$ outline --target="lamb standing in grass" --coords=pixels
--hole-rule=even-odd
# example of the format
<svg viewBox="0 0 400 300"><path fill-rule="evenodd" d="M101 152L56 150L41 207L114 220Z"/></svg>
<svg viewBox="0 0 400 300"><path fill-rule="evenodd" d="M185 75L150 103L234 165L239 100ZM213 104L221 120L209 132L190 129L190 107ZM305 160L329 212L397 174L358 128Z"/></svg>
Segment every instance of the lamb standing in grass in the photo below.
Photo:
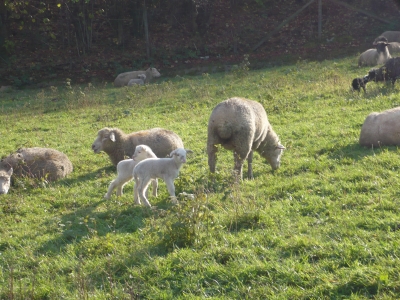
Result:
<svg viewBox="0 0 400 300"><path fill-rule="evenodd" d="M120 161L117 165L117 178L111 182L107 192L104 197L106 199L110 199L112 193L114 189L117 189L117 196L121 196L123 193L123 189L125 185L133 178L133 170L137 163L145 159L150 158L157 158L151 149L151 148L145 145L138 145L135 150L134 154L132 155L132 159L127 159ZM153 195L157 198L157 182L155 179L153 182Z"/></svg>
<svg viewBox="0 0 400 300"><path fill-rule="evenodd" d="M143 85L145 84L146 76L145 74L139 74L137 79L131 79L128 83L127 85L129 86L138 85Z"/></svg>
<svg viewBox="0 0 400 300"><path fill-rule="evenodd" d="M8 171L4 170L0 170L0 194L7 194L9 190L11 182L11 177L13 172L13 168L10 168Z"/></svg>
<svg viewBox="0 0 400 300"><path fill-rule="evenodd" d="M145 83L149 83L155 78L162 76L156 68L149 68L145 71L134 71L122 73L118 75L114 81L114 86L116 87L120 87L128 85L129 81L132 79L137 79L138 75L143 74L146 76Z"/></svg>
<svg viewBox="0 0 400 300"><path fill-rule="evenodd" d="M116 166L126 156L130 157L132 156L137 145L142 145L140 144L148 145L158 157L165 157L172 151L179 147L183 147L183 143L180 137L172 131L161 128L156 128L134 132L129 134L126 134L121 130L117 128L107 128L107 127L98 131L97 137L92 145L93 153L98 153L102 151L107 153L112 163Z"/></svg>
<svg viewBox="0 0 400 300"><path fill-rule="evenodd" d="M73 171L73 165L65 154L54 149L34 147L32 148L23 148L18 150L14 153L4 158L0 162L0 170L8 170L13 167L13 174L16 176L25 176L39 178L43 178L49 181L54 181L63 178Z"/></svg>
<svg viewBox="0 0 400 300"><path fill-rule="evenodd" d="M152 179L160 178L164 180L167 186L168 191L173 203L177 203L175 192L174 180L178 177L180 169L185 162L186 164L186 154L193 151L179 148L171 152L169 158L151 158L143 160L136 165L133 171L134 181L135 179L134 194L134 199L136 204L141 204L141 199L146 206L151 207L151 205L146 197L146 191L149 184Z"/></svg>
<svg viewBox="0 0 400 300"><path fill-rule="evenodd" d="M374 66L378 64L384 64L387 60L391 58L391 56L387 47L389 43L383 42L378 42L376 45L376 49L369 49L364 52L359 56L358 61L358 65L359 67L364 66Z"/></svg>
<svg viewBox="0 0 400 300"><path fill-rule="evenodd" d="M395 57L397 58L392 58L387 61L383 67L372 69L368 72L369 81L376 81L374 82L383 81L391 81L394 86L396 80L400 77L400 57Z"/></svg>
<svg viewBox="0 0 400 300"><path fill-rule="evenodd" d="M252 164L253 150L256 151L269 162L273 170L279 168L281 155L285 147L280 144L279 138L272 128L268 120L267 115L262 105L258 102L242 98L235 97L224 101L218 104L213 110L209 119L208 126L208 138L207 142L208 162L210 170L214 174L216 165L216 153L218 150L216 145L220 144L226 149L233 150L234 156L234 169L239 177L242 178L242 171L244 160L248 159L248 178L253 179Z"/></svg>
<svg viewBox="0 0 400 300"><path fill-rule="evenodd" d="M396 107L379 113L378 112L374 112L368 115L365 120L362 126L359 141L360 145L368 147L377 147L387 145L393 145L400 146L400 107Z"/></svg>

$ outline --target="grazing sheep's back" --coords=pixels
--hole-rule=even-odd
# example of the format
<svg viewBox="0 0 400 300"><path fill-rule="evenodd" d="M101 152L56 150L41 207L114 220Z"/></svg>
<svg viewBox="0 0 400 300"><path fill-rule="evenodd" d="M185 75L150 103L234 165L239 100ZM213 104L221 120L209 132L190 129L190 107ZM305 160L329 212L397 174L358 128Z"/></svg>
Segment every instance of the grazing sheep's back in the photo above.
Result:
<svg viewBox="0 0 400 300"><path fill-rule="evenodd" d="M66 155L63 153L54 149L34 147L32 148L23 148L18 150L14 153L1 160L0 168L7 168L12 167L16 176L24 176L40 178L44 178L50 181L54 181L63 178L72 172L73 168L72 164Z"/></svg>
<svg viewBox="0 0 400 300"><path fill-rule="evenodd" d="M146 76L144 82L144 83L148 83L152 81L153 77L154 78L162 76L156 68L149 68L145 71L141 71L143 70L137 71L125 72L120 74L115 78L114 82L114 86L117 87L127 86L130 80L133 79L137 79L139 75L143 74Z"/></svg>
<svg viewBox="0 0 400 300"><path fill-rule="evenodd" d="M256 101L240 98L231 98L218 104L213 110L209 119L208 130L207 151L208 151L210 171L215 172L216 155L217 150L216 145L220 144L226 149L234 151L235 161L235 168L241 177L243 161L248 158L249 166L248 178L252 178L251 162L252 156L252 151L255 150L267 159L273 169L279 168L281 152L284 147L280 145L279 138L273 130L268 120L267 115L262 105Z"/></svg>
<svg viewBox="0 0 400 300"><path fill-rule="evenodd" d="M360 145L370 147L372 146L375 147L386 145L400 145L400 107L387 110L380 113L374 112L368 115L363 124L361 130L359 141Z"/></svg>
<svg viewBox="0 0 400 300"><path fill-rule="evenodd" d="M143 144L149 146L153 151L157 157L165 157L171 153L174 149L183 147L183 143L180 137L172 131L161 128L156 128L134 132L126 134L121 130L117 128L104 128L99 131L97 137L93 143L92 148L95 153L98 153L102 151L106 152L114 165L116 165L127 156L131 157L135 150L136 146Z"/></svg>

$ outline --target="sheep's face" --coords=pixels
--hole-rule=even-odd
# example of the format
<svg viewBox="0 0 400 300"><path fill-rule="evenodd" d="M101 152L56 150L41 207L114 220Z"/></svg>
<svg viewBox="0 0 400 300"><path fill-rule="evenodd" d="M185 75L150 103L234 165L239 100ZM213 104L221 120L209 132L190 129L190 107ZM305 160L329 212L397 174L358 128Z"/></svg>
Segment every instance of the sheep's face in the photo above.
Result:
<svg viewBox="0 0 400 300"><path fill-rule="evenodd" d="M279 144L274 147L265 151L261 154L269 163L270 164L272 169L275 170L279 168L280 164L280 160L283 153L283 150L286 148L280 144Z"/></svg>
<svg viewBox="0 0 400 300"><path fill-rule="evenodd" d="M178 148L174 150L170 153L171 158L172 157L174 157L174 159L181 163L186 163L186 154L193 152L190 150L186 150L182 148Z"/></svg>
<svg viewBox="0 0 400 300"><path fill-rule="evenodd" d="M114 132L106 128L104 128L98 132L97 138L95 140L92 145L92 150L95 152L93 153L98 153L106 149L108 144L115 142L115 136Z"/></svg>
<svg viewBox="0 0 400 300"><path fill-rule="evenodd" d="M138 78L144 80L146 79L146 75L144 74L140 74L139 73Z"/></svg>
<svg viewBox="0 0 400 300"><path fill-rule="evenodd" d="M376 45L376 49L378 53L382 53L386 52L386 49L389 44L385 42L377 42Z"/></svg>
<svg viewBox="0 0 400 300"><path fill-rule="evenodd" d="M0 171L0 194L7 194L10 188L11 176L13 172L13 168L11 168L7 171L3 170Z"/></svg>
<svg viewBox="0 0 400 300"><path fill-rule="evenodd" d="M156 78L156 77L160 77L161 75L157 69L155 68L150 68L152 76Z"/></svg>

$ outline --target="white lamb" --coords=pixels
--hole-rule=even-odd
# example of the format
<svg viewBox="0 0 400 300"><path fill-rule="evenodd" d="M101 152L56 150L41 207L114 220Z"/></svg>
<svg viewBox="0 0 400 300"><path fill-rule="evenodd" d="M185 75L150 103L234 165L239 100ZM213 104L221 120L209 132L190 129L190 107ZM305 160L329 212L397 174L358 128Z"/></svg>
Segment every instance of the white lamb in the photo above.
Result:
<svg viewBox="0 0 400 300"><path fill-rule="evenodd" d="M178 177L180 169L184 163L186 163L186 153L192 153L192 151L184 148L178 148L171 152L169 158L150 158L142 161L137 164L133 171L134 181L135 179L134 194L134 199L136 204L141 204L141 199L146 206L151 207L151 205L146 197L146 191L149 184L152 179L160 178L165 181L170 196L173 203L176 204L177 202L175 195L174 179Z"/></svg>
<svg viewBox="0 0 400 300"><path fill-rule="evenodd" d="M117 165L117 178L113 180L109 186L108 190L104 197L106 199L110 199L112 193L114 189L117 189L116 194L120 197L123 193L123 189L126 184L133 178L133 170L136 165L141 161L148 158L158 158L151 149L151 148L146 145L137 145L134 154L132 155L132 159L127 159L120 161ZM157 180L153 180L153 195L157 198Z"/></svg>
<svg viewBox="0 0 400 300"><path fill-rule="evenodd" d="M13 173L13 168L10 168L8 171L4 170L0 170L0 194L7 194L9 190L11 183L11 177Z"/></svg>
<svg viewBox="0 0 400 300"><path fill-rule="evenodd" d="M128 82L127 86L139 85L143 85L145 84L146 76L145 74L139 74L137 79L132 79Z"/></svg>

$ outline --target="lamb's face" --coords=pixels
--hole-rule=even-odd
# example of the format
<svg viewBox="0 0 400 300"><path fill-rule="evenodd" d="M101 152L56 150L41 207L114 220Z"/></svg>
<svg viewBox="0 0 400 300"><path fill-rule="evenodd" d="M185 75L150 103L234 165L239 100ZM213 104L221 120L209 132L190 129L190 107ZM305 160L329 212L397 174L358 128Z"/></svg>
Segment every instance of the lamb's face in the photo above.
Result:
<svg viewBox="0 0 400 300"><path fill-rule="evenodd" d="M146 75L144 74L140 74L139 73L138 78L144 80L146 79Z"/></svg>
<svg viewBox="0 0 400 300"><path fill-rule="evenodd" d="M1 170L0 173L0 194L7 194L9 190L11 181L11 176L13 172L13 170L11 167L9 171Z"/></svg>
<svg viewBox="0 0 400 300"><path fill-rule="evenodd" d="M283 150L286 148L280 144L279 144L275 146L275 147L265 151L261 154L269 163L270 164L272 169L275 170L279 168L280 166L280 160L283 153Z"/></svg>
<svg viewBox="0 0 400 300"><path fill-rule="evenodd" d="M181 163L186 163L186 157L187 151L185 149L181 148L176 148L178 149L173 150L170 155L172 158L173 156L175 160Z"/></svg>
<svg viewBox="0 0 400 300"><path fill-rule="evenodd" d="M143 145L139 145L137 146L136 146L134 154L132 155L132 159L136 161L140 161L145 159L148 158L152 157L152 155L150 153L151 151L148 146Z"/></svg>

